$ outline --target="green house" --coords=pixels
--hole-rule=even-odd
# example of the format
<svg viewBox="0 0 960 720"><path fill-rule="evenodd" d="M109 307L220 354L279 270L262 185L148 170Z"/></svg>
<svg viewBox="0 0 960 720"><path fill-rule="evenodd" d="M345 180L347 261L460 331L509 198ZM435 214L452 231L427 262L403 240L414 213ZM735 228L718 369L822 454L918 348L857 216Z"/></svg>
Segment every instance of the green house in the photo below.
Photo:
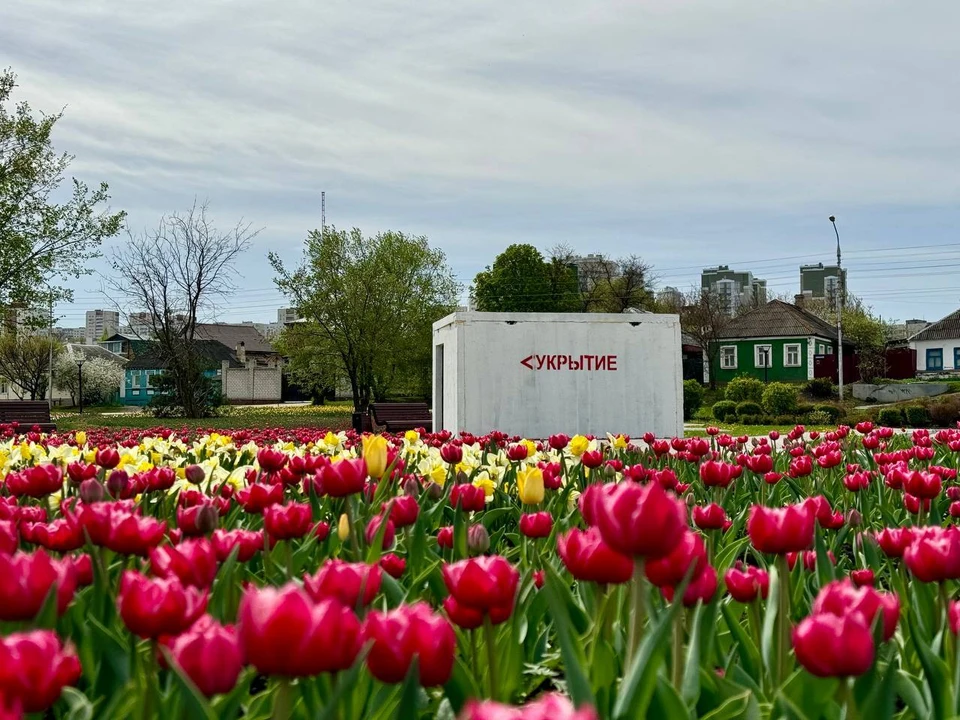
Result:
<svg viewBox="0 0 960 720"><path fill-rule="evenodd" d="M739 376L748 375L765 381L802 382L818 377L830 377L836 374L837 333L835 328L815 315L795 305L777 299L730 321L721 334L705 366L721 384Z"/></svg>

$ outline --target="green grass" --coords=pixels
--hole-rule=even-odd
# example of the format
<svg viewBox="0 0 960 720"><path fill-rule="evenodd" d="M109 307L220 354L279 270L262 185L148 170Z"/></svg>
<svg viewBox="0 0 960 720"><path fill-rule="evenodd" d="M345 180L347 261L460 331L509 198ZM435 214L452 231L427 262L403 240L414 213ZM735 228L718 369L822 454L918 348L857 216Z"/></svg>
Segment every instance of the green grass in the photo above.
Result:
<svg viewBox="0 0 960 720"><path fill-rule="evenodd" d="M777 430L782 436L793 429L796 425L749 425L714 423L724 433L734 437L745 435L750 437L767 435L772 430ZM836 429L832 426L803 425L807 430L824 432ZM685 431L685 437L701 437L706 435L705 430L700 429Z"/></svg>

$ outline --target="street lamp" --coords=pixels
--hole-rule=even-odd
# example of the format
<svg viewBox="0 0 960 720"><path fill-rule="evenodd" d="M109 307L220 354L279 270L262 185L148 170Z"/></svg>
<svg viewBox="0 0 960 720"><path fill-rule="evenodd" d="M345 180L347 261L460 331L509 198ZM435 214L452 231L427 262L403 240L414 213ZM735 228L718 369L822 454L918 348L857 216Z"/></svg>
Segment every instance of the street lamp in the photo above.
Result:
<svg viewBox="0 0 960 720"><path fill-rule="evenodd" d="M81 358L75 361L78 368L78 392L79 410L78 414L82 414L83 410L83 400L82 393L83 389L82 382L82 367L86 359L81 357Z"/></svg>
<svg viewBox="0 0 960 720"><path fill-rule="evenodd" d="M832 215L828 217L834 229L837 241L837 268L838 272L836 292L837 325L838 343L838 385L839 397L842 402L843 399L844 380L843 373L843 357L842 314L843 276L841 266L841 251L839 234L836 225L836 217Z"/></svg>

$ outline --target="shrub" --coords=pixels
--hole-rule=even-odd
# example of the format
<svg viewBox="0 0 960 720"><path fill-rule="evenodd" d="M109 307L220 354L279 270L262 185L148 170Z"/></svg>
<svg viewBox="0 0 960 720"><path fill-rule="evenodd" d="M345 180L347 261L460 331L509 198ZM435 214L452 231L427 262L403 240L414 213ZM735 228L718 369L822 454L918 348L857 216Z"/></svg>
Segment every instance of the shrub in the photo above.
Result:
<svg viewBox="0 0 960 720"><path fill-rule="evenodd" d="M882 426L897 428L904 426L904 416L901 409L894 407L886 407L879 410L877 417L878 423Z"/></svg>
<svg viewBox="0 0 960 720"><path fill-rule="evenodd" d="M952 396L930 403L928 408L931 418L931 424L936 427L952 427L960 418L960 396Z"/></svg>
<svg viewBox="0 0 960 720"><path fill-rule="evenodd" d="M759 415L745 415L743 416L738 416L738 421L743 425L765 425L763 416Z"/></svg>
<svg viewBox="0 0 960 720"><path fill-rule="evenodd" d="M778 382L774 382L767 385L762 396L762 404L765 410L770 413L776 415L784 415L796 412L798 401L798 391L796 386L790 384Z"/></svg>
<svg viewBox="0 0 960 720"><path fill-rule="evenodd" d="M688 420L693 417L703 404L704 390L701 384L695 380L691 379L683 382L683 401L684 419Z"/></svg>
<svg viewBox="0 0 960 720"><path fill-rule="evenodd" d="M930 426L932 422L931 413L927 408L921 405L915 405L904 408L904 415L908 426L915 428L925 428Z"/></svg>
<svg viewBox="0 0 960 720"><path fill-rule="evenodd" d="M736 416L739 421L744 422L746 416L756 418L763 414L763 409L759 403L747 400L739 403L736 407Z"/></svg>
<svg viewBox="0 0 960 720"><path fill-rule="evenodd" d="M806 422L811 425L821 425L828 426L834 424L830 414L821 410L815 410L806 415ZM825 406L817 406L820 407L827 407Z"/></svg>
<svg viewBox="0 0 960 720"><path fill-rule="evenodd" d="M797 417L793 415L780 415L775 417L772 423L773 425L782 426L791 426L797 424Z"/></svg>
<svg viewBox="0 0 960 720"><path fill-rule="evenodd" d="M728 383L725 393L725 399L738 403L746 401L751 401L757 403L761 402L764 390L764 383L758 379L747 376L742 376L734 379Z"/></svg>
<svg viewBox="0 0 960 720"><path fill-rule="evenodd" d="M803 393L812 398L819 399L828 399L837 396L837 388L829 378L816 378L807 382L803 387Z"/></svg>
<svg viewBox="0 0 960 720"><path fill-rule="evenodd" d="M825 404L819 404L814 406L812 413L821 413L827 416L830 424L838 424L843 414L843 410L840 406Z"/></svg>
<svg viewBox="0 0 960 720"><path fill-rule="evenodd" d="M721 422L729 418L736 416L736 403L726 400L722 400L715 403L712 408L712 413L714 418Z"/></svg>
<svg viewBox="0 0 960 720"><path fill-rule="evenodd" d="M795 412L798 417L803 417L813 412L815 408L814 405L802 403L798 403L797 407Z"/></svg>

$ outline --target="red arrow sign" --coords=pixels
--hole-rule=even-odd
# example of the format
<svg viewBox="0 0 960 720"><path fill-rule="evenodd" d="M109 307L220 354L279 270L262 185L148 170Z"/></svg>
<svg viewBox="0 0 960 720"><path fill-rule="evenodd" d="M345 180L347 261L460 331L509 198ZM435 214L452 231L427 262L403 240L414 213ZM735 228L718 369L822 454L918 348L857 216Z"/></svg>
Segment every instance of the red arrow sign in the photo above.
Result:
<svg viewBox="0 0 960 720"><path fill-rule="evenodd" d="M530 369L534 369L534 367L530 361L534 359L534 355L531 355L521 360L521 364Z"/></svg>

